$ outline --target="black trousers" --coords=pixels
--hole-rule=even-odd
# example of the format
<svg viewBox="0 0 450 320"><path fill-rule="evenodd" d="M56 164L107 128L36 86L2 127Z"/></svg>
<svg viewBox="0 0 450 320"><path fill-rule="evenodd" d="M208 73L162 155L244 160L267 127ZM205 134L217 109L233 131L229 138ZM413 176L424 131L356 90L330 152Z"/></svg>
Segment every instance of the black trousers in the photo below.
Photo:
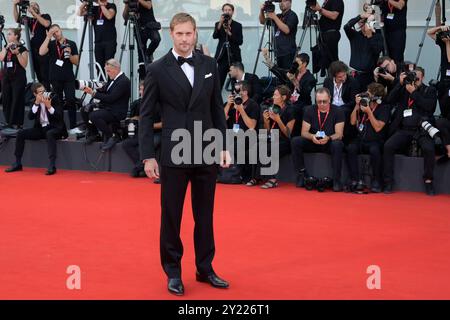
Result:
<svg viewBox="0 0 450 320"><path fill-rule="evenodd" d="M343 142L339 140L334 140L329 142L325 145L315 145L312 141L307 139L303 137L294 137L291 142L292 151L292 155L295 171L298 172L303 169L306 169L304 161L304 153L309 152L326 153L331 154L332 161L333 177L334 181L339 182L341 181L342 162L342 158L344 146Z"/></svg>
<svg viewBox="0 0 450 320"><path fill-rule="evenodd" d="M324 66L323 64L322 68L329 69L328 68L332 62L339 60L339 54L338 45L341 38L341 35L339 31L333 30L329 30L331 31L321 32L320 36L327 50L327 52L321 54L325 57L324 62Z"/></svg>
<svg viewBox="0 0 450 320"><path fill-rule="evenodd" d="M276 59L277 65L279 67L283 69L289 70L291 67L293 63L295 55L295 51L291 53L286 55L287 54L281 55L283 56L278 55Z"/></svg>
<svg viewBox="0 0 450 320"><path fill-rule="evenodd" d="M223 87L226 81L226 79L228 75L230 66L229 67L228 59L225 54L225 57L221 58L218 62L218 67L221 90Z"/></svg>
<svg viewBox="0 0 450 320"><path fill-rule="evenodd" d="M15 125L22 126L24 122L25 104L25 95L26 77L15 77L11 78L5 75L2 82L2 99L4 116L5 120L8 125Z"/></svg>
<svg viewBox="0 0 450 320"><path fill-rule="evenodd" d="M291 153L291 144L289 140L280 138L278 146L279 150L278 159L280 160L285 156ZM274 179L276 178L276 174L272 175L264 175L260 172L261 168L265 168L270 167L270 164L264 165L259 163L257 171L259 171L259 174L260 178L265 179ZM263 143L267 143L267 149L268 155L272 158L272 162L273 160L274 154L272 153L271 144L268 140L267 142L261 142ZM281 132L280 135L282 134Z"/></svg>
<svg viewBox="0 0 450 320"><path fill-rule="evenodd" d="M153 61L152 56L158 47L161 41L161 37L158 30L152 30L143 26L140 26L140 35L142 42L142 49L149 63ZM139 76L141 80L145 79L146 71L145 66L139 66ZM141 53L137 45L136 46L138 53L138 59L139 63L144 63L144 58ZM150 44L146 47L149 40L150 40Z"/></svg>
<svg viewBox="0 0 450 320"><path fill-rule="evenodd" d="M383 158L384 168L384 177L385 183L393 183L394 167L395 154L399 151L405 151L410 145L416 134L416 131L399 130L390 137L386 142L384 146L384 154ZM424 174L423 176L424 180L433 180L434 167L435 163L435 148L434 141L427 135L422 135L417 138L417 141L422 150L424 158Z"/></svg>
<svg viewBox="0 0 450 320"><path fill-rule="evenodd" d="M389 56L395 61L397 65L404 61L404 53L406 45L406 29L397 28L397 29L385 32L386 44L387 44Z"/></svg>
<svg viewBox="0 0 450 320"><path fill-rule="evenodd" d="M45 139L47 140L48 154L50 162L48 167L54 167L56 160L57 149L56 140L61 139L64 133L63 130L49 126L45 127L35 128L20 130L17 135L15 149L16 163L21 165L21 159L23 155L25 146L25 140L38 140Z"/></svg>
<svg viewBox="0 0 450 320"><path fill-rule="evenodd" d="M122 143L122 147L126 153L130 158L133 162L136 167L140 166L144 166L140 158L139 147L139 140L137 136L134 136L136 137L126 139ZM160 148L161 143L161 134L155 132L154 137L154 146L155 150Z"/></svg>
<svg viewBox="0 0 450 320"><path fill-rule="evenodd" d="M107 61L114 58L116 51L117 47L117 43L114 41L110 41L112 42L103 42L95 43L95 58L96 62L100 64L100 65L103 71L105 66L106 61Z"/></svg>
<svg viewBox="0 0 450 320"><path fill-rule="evenodd" d="M89 131L89 135L93 135L98 133L98 130L102 132L104 139L106 140L111 137L112 137L113 133L113 129L111 127L112 124L119 124L120 122L109 110L102 109L94 111L89 113L82 111L81 115Z"/></svg>
<svg viewBox="0 0 450 320"><path fill-rule="evenodd" d="M440 130L443 144L446 146L450 145L450 120L443 118L441 118L436 121L436 127Z"/></svg>
<svg viewBox="0 0 450 320"><path fill-rule="evenodd" d="M372 72L356 72L355 75L355 79L359 84L360 92L363 92L367 90L367 86L374 81L374 77Z"/></svg>
<svg viewBox="0 0 450 320"><path fill-rule="evenodd" d="M213 215L216 181L218 170L217 166L208 166L192 168L186 168L163 166L161 170L161 205L162 211L161 222L160 245L161 264L165 272L169 278L181 278L181 261L183 254L183 245L180 236L180 231L184 201L188 184L191 183L191 200L195 224L194 233L194 242L197 271L203 274L209 274L213 273L212 263L215 253L215 248L213 226Z"/></svg>
<svg viewBox="0 0 450 320"><path fill-rule="evenodd" d="M46 90L50 90L49 71L49 58L48 54L44 56L39 55L39 47L37 48L33 48L32 54L33 64L38 81L44 85L46 89Z"/></svg>
<svg viewBox="0 0 450 320"><path fill-rule="evenodd" d="M60 101L65 101L65 109L67 109L69 115L70 129L75 128L77 125L76 111L75 88L75 81L51 81L51 85L53 89L53 91L57 94Z"/></svg>
<svg viewBox="0 0 450 320"><path fill-rule="evenodd" d="M369 142L358 139L354 141L347 146L347 154L348 164L350 175L352 181L356 181L363 180L359 168L358 155L363 154L370 154L371 164L373 172L372 173L372 181L375 180L381 183L382 181L382 157L383 143L380 141L375 141Z"/></svg>

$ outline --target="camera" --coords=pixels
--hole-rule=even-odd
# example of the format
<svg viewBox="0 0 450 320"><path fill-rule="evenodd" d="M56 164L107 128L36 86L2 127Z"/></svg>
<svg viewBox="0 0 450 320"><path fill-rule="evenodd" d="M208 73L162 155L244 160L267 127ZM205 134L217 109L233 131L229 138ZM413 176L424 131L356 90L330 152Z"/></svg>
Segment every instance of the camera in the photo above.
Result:
<svg viewBox="0 0 450 320"><path fill-rule="evenodd" d="M386 1L384 0L371 0L370 3L370 5L375 6L380 6Z"/></svg>
<svg viewBox="0 0 450 320"><path fill-rule="evenodd" d="M378 74L382 74L384 75L389 73L387 69L383 67L378 67L378 71L377 69Z"/></svg>
<svg viewBox="0 0 450 320"><path fill-rule="evenodd" d="M44 92L43 94L43 98L46 99L52 100L56 95L56 93L52 92Z"/></svg>
<svg viewBox="0 0 450 320"><path fill-rule="evenodd" d="M404 85L413 84L418 80L417 75L418 74L414 71L408 71L410 72L406 72L406 76L403 81L403 83Z"/></svg>
<svg viewBox="0 0 450 320"><path fill-rule="evenodd" d="M364 12L372 15L373 14L375 14L375 6L367 3L365 3L363 7L363 10Z"/></svg>
<svg viewBox="0 0 450 320"><path fill-rule="evenodd" d="M400 73L404 73L403 72L407 73L415 70L416 68L416 64L412 62L408 61L404 61L406 62L401 63L400 68Z"/></svg>
<svg viewBox="0 0 450 320"><path fill-rule="evenodd" d="M264 2L264 7L263 9L265 13L271 13L275 12L275 7L274 2L278 2L278 3L282 1L283 0L269 0Z"/></svg>
<svg viewBox="0 0 450 320"><path fill-rule="evenodd" d="M317 4L317 0L306 0L306 6L310 7L318 5Z"/></svg>
<svg viewBox="0 0 450 320"><path fill-rule="evenodd" d="M297 74L299 66L299 64L295 61L292 65L288 72L291 74L295 74L293 75Z"/></svg>
<svg viewBox="0 0 450 320"><path fill-rule="evenodd" d="M362 93L358 96L361 98L360 105L362 107L369 107L370 103L372 100L369 95L368 93Z"/></svg>
<svg viewBox="0 0 450 320"><path fill-rule="evenodd" d="M316 183L316 187L317 191L322 192L323 192L328 189L332 189L333 185L333 181L331 178L327 177L323 177L323 178L318 179Z"/></svg>
<svg viewBox="0 0 450 320"><path fill-rule="evenodd" d="M440 31L436 33L436 38L442 41L444 40L442 39L450 38L450 30L446 30L448 31Z"/></svg>
<svg viewBox="0 0 450 320"><path fill-rule="evenodd" d="M70 45L65 43L63 44L61 44L60 47L63 51L64 50L67 48L70 48ZM70 57L70 53L66 51L64 51L64 59L69 59Z"/></svg>
<svg viewBox="0 0 450 320"><path fill-rule="evenodd" d="M83 90L86 88L90 88L94 90L99 90L105 87L106 83L104 82L99 81L95 80L79 80L75 81L75 88L78 90Z"/></svg>
<svg viewBox="0 0 450 320"><path fill-rule="evenodd" d="M129 10L130 11L128 12L133 14L138 12L139 6L139 1L137 0L124 0L123 3L127 5L128 5Z"/></svg>
<svg viewBox="0 0 450 320"><path fill-rule="evenodd" d="M423 121L421 124L422 129L433 139L440 136L440 130L435 127L428 121Z"/></svg>
<svg viewBox="0 0 450 320"><path fill-rule="evenodd" d="M266 110L275 114L280 114L281 112L281 107L277 105L274 104L270 105L264 105L264 104L260 107L262 108L262 112L266 111Z"/></svg>

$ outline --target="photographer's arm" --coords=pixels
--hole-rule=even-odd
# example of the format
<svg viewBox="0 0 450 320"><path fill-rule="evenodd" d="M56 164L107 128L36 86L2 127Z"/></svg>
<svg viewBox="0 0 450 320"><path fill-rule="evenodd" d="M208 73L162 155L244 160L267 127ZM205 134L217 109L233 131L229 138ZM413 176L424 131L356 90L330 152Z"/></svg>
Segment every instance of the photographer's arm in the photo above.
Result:
<svg viewBox="0 0 450 320"><path fill-rule="evenodd" d="M259 20L260 24L264 25L266 20L266 19L264 11L264 3L261 7L259 15Z"/></svg>
<svg viewBox="0 0 450 320"><path fill-rule="evenodd" d="M309 140L313 141L315 137L315 135L309 132L311 128L311 124L305 121L303 121L302 126L301 132L301 136Z"/></svg>
<svg viewBox="0 0 450 320"><path fill-rule="evenodd" d="M243 38L242 25L237 23L234 25L234 29L233 29L231 34L230 35L230 42L234 44L239 46L243 44Z"/></svg>
<svg viewBox="0 0 450 320"><path fill-rule="evenodd" d="M13 3L13 10L14 20L18 23L20 23L19 18L20 18L17 5L18 5L19 1L20 0L14 0Z"/></svg>
<svg viewBox="0 0 450 320"><path fill-rule="evenodd" d="M326 17L327 18L332 20L336 20L339 16L341 14L337 11L332 11L322 8L318 3L314 6L310 7L312 10L317 12L318 11L321 15Z"/></svg>
<svg viewBox="0 0 450 320"><path fill-rule="evenodd" d="M6 56L7 52L6 48L2 48L0 52L0 61L4 61Z"/></svg>
<svg viewBox="0 0 450 320"><path fill-rule="evenodd" d="M33 16L43 27L48 28L50 27L51 23L52 22L48 20L44 18L43 18L41 14L37 13L34 12Z"/></svg>
<svg viewBox="0 0 450 320"><path fill-rule="evenodd" d="M348 23L344 25L344 30L348 38L351 39L357 32L354 28L355 24L359 22L361 20L361 16L356 16L358 17L353 18L347 22Z"/></svg>
<svg viewBox="0 0 450 320"><path fill-rule="evenodd" d="M129 7L127 2L124 6L124 10L122 16L125 21L128 21L129 17Z"/></svg>
<svg viewBox="0 0 450 320"><path fill-rule="evenodd" d="M79 55L71 55L69 61L70 59L70 62L74 65L78 65L79 63Z"/></svg>
<svg viewBox="0 0 450 320"><path fill-rule="evenodd" d="M77 11L78 16L86 16L87 14L87 2L83 2L80 6L78 12Z"/></svg>
<svg viewBox="0 0 450 320"><path fill-rule="evenodd" d="M277 26L280 31L287 35L290 34L290 30L289 26L282 21L275 13L269 13L268 16L270 18L275 22Z"/></svg>
<svg viewBox="0 0 450 320"><path fill-rule="evenodd" d="M427 34L429 36L434 40L436 40L436 33L440 31L442 31L448 29L448 26L439 26L435 27L428 29Z"/></svg>
<svg viewBox="0 0 450 320"><path fill-rule="evenodd" d="M48 32L46 37L39 50L39 54L42 56L46 55L49 51L49 48L48 48L50 40L51 40L52 34L49 33L51 32Z"/></svg>
<svg viewBox="0 0 450 320"><path fill-rule="evenodd" d="M220 34L220 30L222 27L220 21L215 23L215 26L213 34L213 39L218 39Z"/></svg>
<svg viewBox="0 0 450 320"><path fill-rule="evenodd" d="M103 14L107 20L110 20L114 18L116 14L116 10L113 8L107 9L107 0L103 1L105 2L100 2L100 8Z"/></svg>
<svg viewBox="0 0 450 320"><path fill-rule="evenodd" d="M139 5L140 5L146 9L149 10L152 8L152 1L150 0L139 0Z"/></svg>
<svg viewBox="0 0 450 320"><path fill-rule="evenodd" d="M335 134L331 135L330 138L330 139L334 141L335 140L342 140L343 136L344 128L345 123L344 122L340 122L335 124Z"/></svg>
<svg viewBox="0 0 450 320"><path fill-rule="evenodd" d="M19 53L16 55L20 65L25 69L26 69L28 62L28 53L29 52L25 51L21 53Z"/></svg>
<svg viewBox="0 0 450 320"><path fill-rule="evenodd" d="M357 121L358 111L360 107L359 103L356 103L354 108L351 114L350 119L350 124L353 126L357 125Z"/></svg>
<svg viewBox="0 0 450 320"><path fill-rule="evenodd" d="M254 129L256 128L257 120L255 119L250 118L246 112L244 108L240 108L239 111L240 114L244 122L249 129Z"/></svg>
<svg viewBox="0 0 450 320"><path fill-rule="evenodd" d="M371 111L368 111L368 118L372 126L375 130L377 133L381 131L384 127L385 126L385 122L381 121L377 119L376 118L370 108L368 109Z"/></svg>
<svg viewBox="0 0 450 320"><path fill-rule="evenodd" d="M405 0L397 0L399 1L388 0L388 3L394 7L395 8L399 10L401 10L405 7L406 3Z"/></svg>

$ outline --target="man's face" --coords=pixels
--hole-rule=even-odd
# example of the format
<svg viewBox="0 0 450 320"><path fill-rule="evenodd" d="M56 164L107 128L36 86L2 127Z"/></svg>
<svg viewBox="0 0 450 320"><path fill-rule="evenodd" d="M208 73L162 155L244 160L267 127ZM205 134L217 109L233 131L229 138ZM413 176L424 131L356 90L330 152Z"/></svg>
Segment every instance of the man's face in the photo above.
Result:
<svg viewBox="0 0 450 320"><path fill-rule="evenodd" d="M105 70L110 79L115 79L115 77L119 74L120 70L120 69L107 63L105 66Z"/></svg>
<svg viewBox="0 0 450 320"><path fill-rule="evenodd" d="M42 95L45 91L45 90L44 86L41 86L36 89L36 92L33 93L35 97L39 96L43 96Z"/></svg>
<svg viewBox="0 0 450 320"><path fill-rule="evenodd" d="M56 32L54 32L54 37L56 40L60 40L62 37L62 32L60 28L56 27L55 27L52 29Z"/></svg>
<svg viewBox="0 0 450 320"><path fill-rule="evenodd" d="M223 10L222 11L223 14L227 14L231 16L232 17L234 13L231 7L229 6L224 6Z"/></svg>
<svg viewBox="0 0 450 320"><path fill-rule="evenodd" d="M316 104L320 107L326 107L330 106L330 98L327 93L317 93L316 96Z"/></svg>
<svg viewBox="0 0 450 320"><path fill-rule="evenodd" d="M417 70L415 70L417 78L416 82L415 80L415 85L418 87L422 85L423 84L423 80L424 76L422 72Z"/></svg>
<svg viewBox="0 0 450 320"><path fill-rule="evenodd" d="M345 72L341 72L337 73L335 77L335 81L337 84L341 84L345 82L347 79L347 73Z"/></svg>
<svg viewBox="0 0 450 320"><path fill-rule="evenodd" d="M40 9L39 5L35 2L31 2L30 5L30 6L36 13L40 13Z"/></svg>
<svg viewBox="0 0 450 320"><path fill-rule="evenodd" d="M302 70L306 65L300 58L296 58L296 62L297 62L299 66L298 70Z"/></svg>
<svg viewBox="0 0 450 320"><path fill-rule="evenodd" d="M279 5L281 11L286 11L290 9L291 9L291 5L292 5L291 1L287 0L282 0Z"/></svg>
<svg viewBox="0 0 450 320"><path fill-rule="evenodd" d="M179 54L185 56L189 55L192 51L195 45L196 39L196 30L191 22L187 22L175 25L173 30L169 31L172 38L175 51Z"/></svg>
<svg viewBox="0 0 450 320"><path fill-rule="evenodd" d="M237 79L237 68L236 68L232 66L230 66L229 73L231 78L236 79Z"/></svg>

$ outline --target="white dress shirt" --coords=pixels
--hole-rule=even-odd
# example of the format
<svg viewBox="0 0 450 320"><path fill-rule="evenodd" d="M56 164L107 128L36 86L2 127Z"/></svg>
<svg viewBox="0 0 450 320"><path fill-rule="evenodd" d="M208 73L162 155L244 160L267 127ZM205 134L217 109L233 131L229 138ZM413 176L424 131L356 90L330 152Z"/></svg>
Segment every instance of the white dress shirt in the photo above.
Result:
<svg viewBox="0 0 450 320"><path fill-rule="evenodd" d="M342 83L339 87L333 79L334 86L333 99L332 104L337 105L335 106L340 106L344 105L344 103L342 97L343 85Z"/></svg>
<svg viewBox="0 0 450 320"><path fill-rule="evenodd" d="M123 73L124 72L121 72L112 80L107 89L108 92L109 90L113 84Z"/></svg>
<svg viewBox="0 0 450 320"><path fill-rule="evenodd" d="M194 67L187 63L183 63L185 64L181 65L181 68L186 76L192 87L194 86ZM172 53L177 61L178 61L178 58L180 55L176 53L174 49L172 49ZM191 54L187 57L185 58L189 58L193 57L192 51Z"/></svg>
<svg viewBox="0 0 450 320"><path fill-rule="evenodd" d="M47 109L44 103L41 103L39 107L39 105L33 105L32 110L33 113L36 114L40 106L40 122L42 127L45 127L49 125L50 124L46 110L48 110ZM55 111L55 110L52 106L49 110L49 113L53 115Z"/></svg>

